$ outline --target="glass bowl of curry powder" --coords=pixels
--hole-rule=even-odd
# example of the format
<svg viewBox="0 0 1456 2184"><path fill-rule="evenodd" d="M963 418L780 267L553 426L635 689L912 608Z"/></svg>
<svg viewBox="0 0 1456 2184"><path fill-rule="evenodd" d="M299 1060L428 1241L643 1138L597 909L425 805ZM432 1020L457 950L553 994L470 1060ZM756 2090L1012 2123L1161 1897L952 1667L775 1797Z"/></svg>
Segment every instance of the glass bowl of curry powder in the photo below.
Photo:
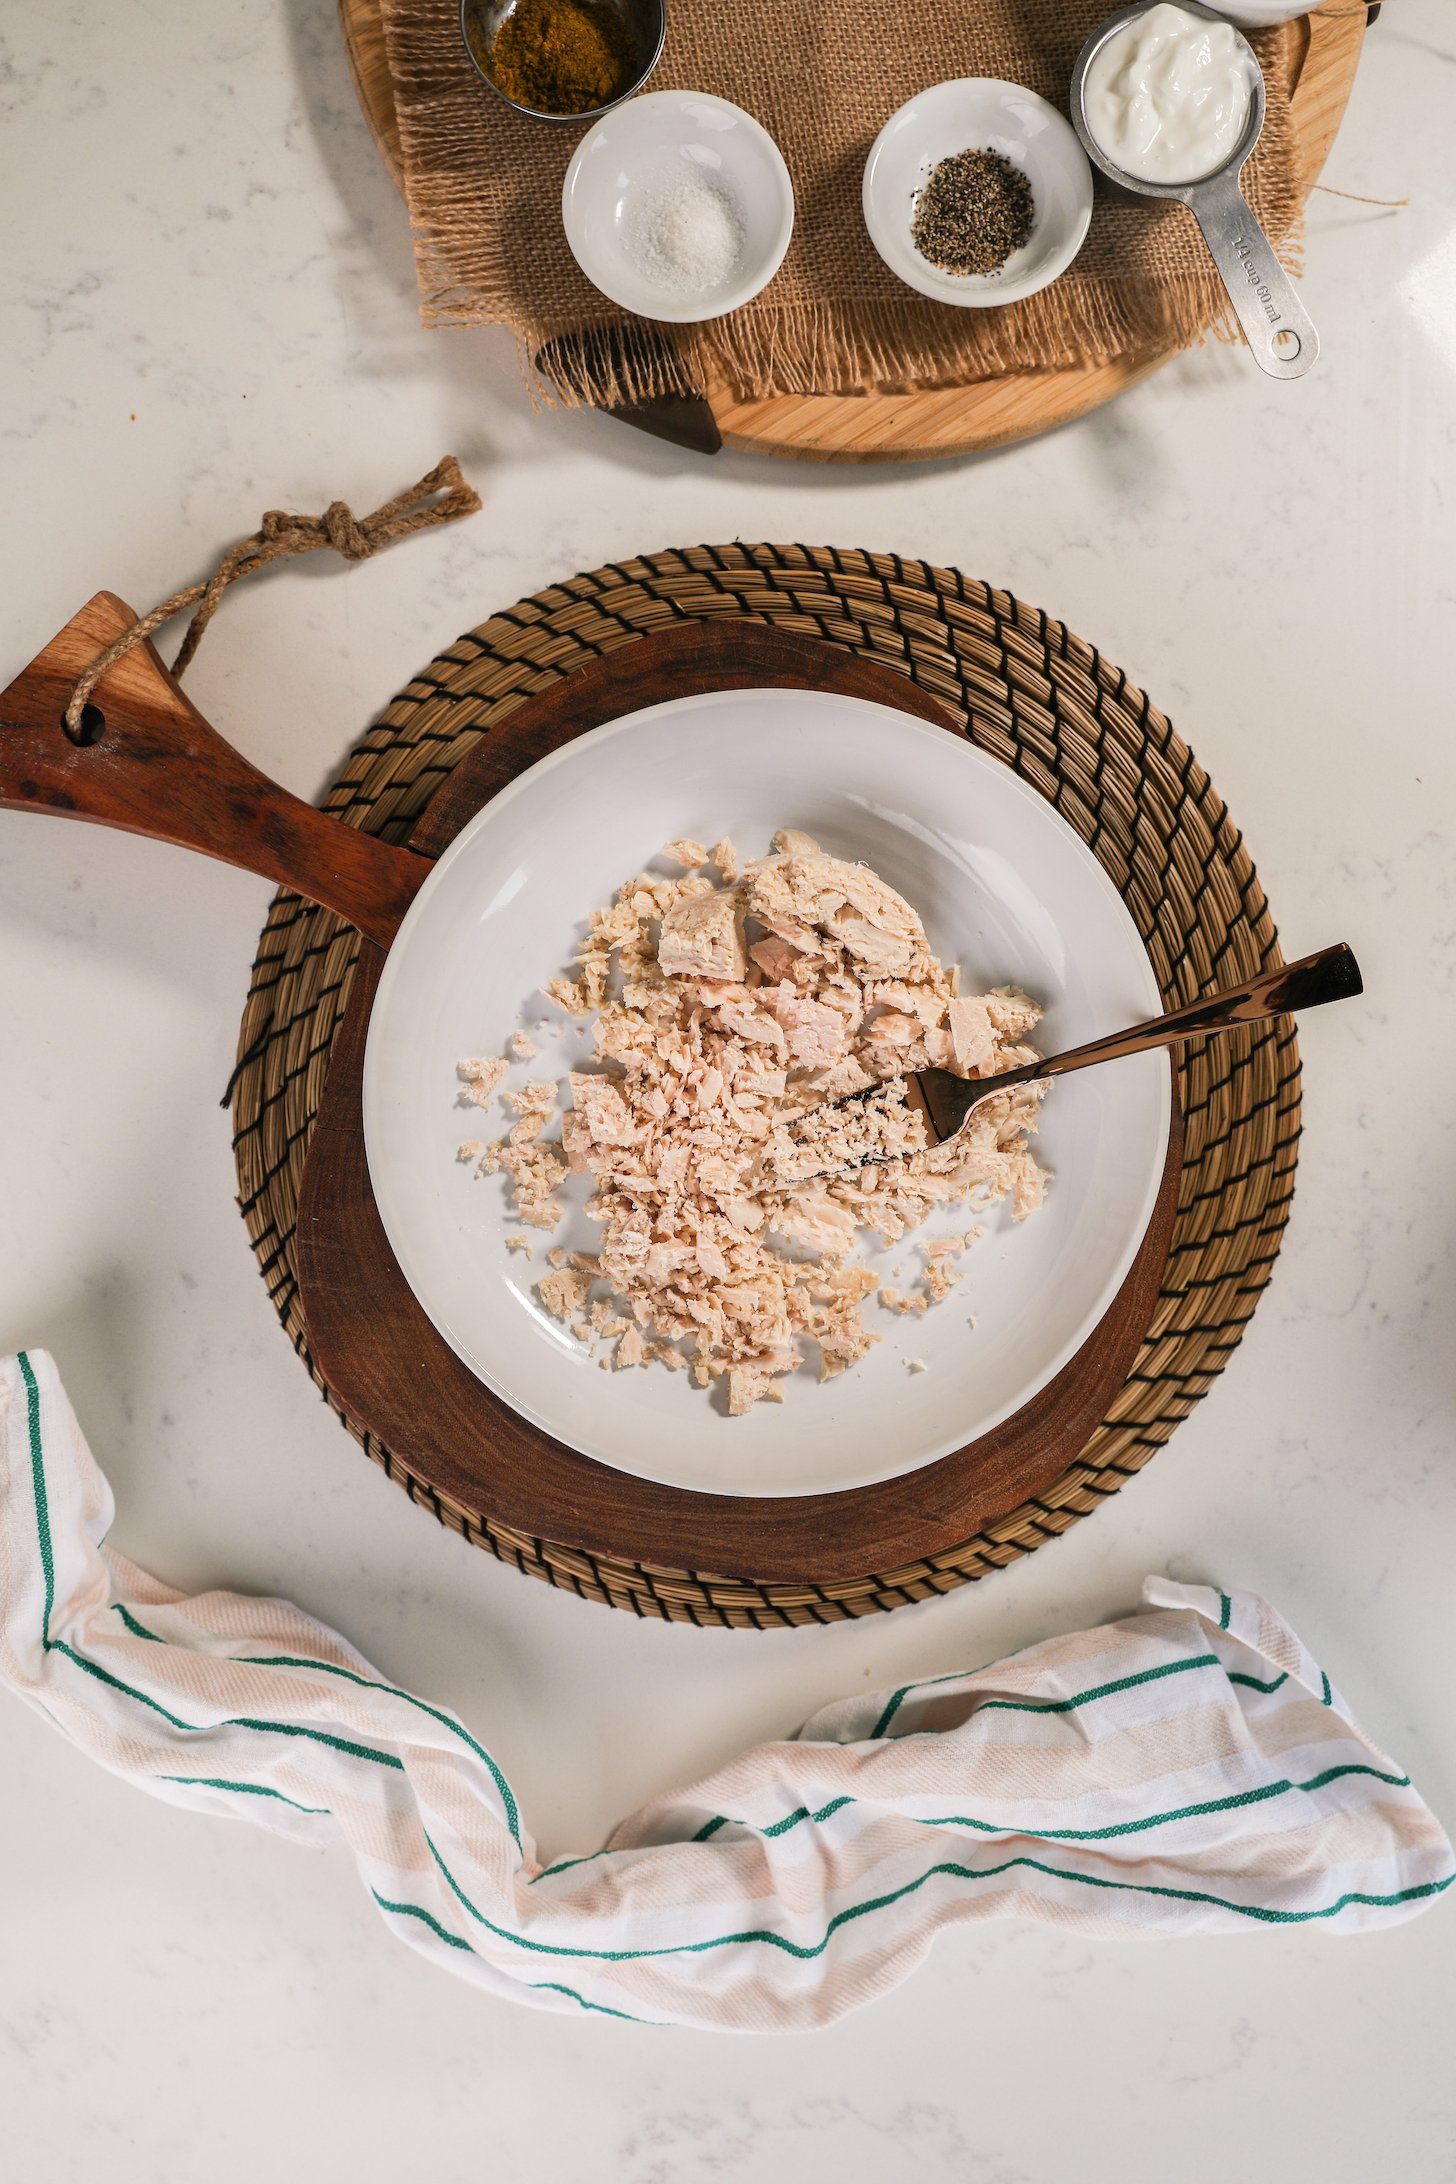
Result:
<svg viewBox="0 0 1456 2184"><path fill-rule="evenodd" d="M461 0L461 28L466 49L480 74L498 95L518 112L549 121L571 121L599 114L631 96L648 80L662 52L666 27L665 0Z"/></svg>

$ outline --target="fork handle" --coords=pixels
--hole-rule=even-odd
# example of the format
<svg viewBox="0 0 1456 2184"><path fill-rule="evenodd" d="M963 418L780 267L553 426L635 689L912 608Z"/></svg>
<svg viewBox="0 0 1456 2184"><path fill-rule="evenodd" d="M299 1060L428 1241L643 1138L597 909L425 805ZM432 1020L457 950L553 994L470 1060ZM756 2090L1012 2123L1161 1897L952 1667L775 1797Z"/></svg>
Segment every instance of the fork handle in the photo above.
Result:
<svg viewBox="0 0 1456 2184"><path fill-rule="evenodd" d="M1259 1022L1361 994L1364 984L1351 947L1342 942L1153 1019L1028 1066L1024 1072L1009 1073L1005 1082L1027 1082L1062 1075L1094 1064L1174 1044L1191 1037L1220 1032L1242 1024Z"/></svg>

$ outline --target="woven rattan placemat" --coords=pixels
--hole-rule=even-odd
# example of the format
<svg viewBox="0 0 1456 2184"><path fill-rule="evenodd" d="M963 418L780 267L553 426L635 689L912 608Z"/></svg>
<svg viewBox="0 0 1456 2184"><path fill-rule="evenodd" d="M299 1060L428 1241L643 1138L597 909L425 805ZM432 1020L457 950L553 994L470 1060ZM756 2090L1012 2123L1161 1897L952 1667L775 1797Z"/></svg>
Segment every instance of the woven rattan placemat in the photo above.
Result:
<svg viewBox="0 0 1456 2184"><path fill-rule="evenodd" d="M1094 648L1039 611L956 572L890 556L801 546L737 545L665 552L578 576L499 613L449 647L394 700L352 753L326 807L348 823L402 842L444 775L520 701L591 657L683 617L747 616L865 653L900 668L967 722L967 733L1050 799L1110 872L1141 931L1169 1006L1279 960L1273 922L1241 835L1207 776L1159 710ZM352 1419L343 1419L371 1457L442 1521L519 1569L597 1601L672 1620L743 1628L838 1620L931 1597L1017 1560L1088 1514L1138 1472L1209 1388L1252 1314L1277 1254L1293 1186L1301 1108L1295 1030L1287 1020L1183 1048L1184 1170L1171 1258L1150 1333L1108 1418L1049 1492L934 1560L828 1585L752 1584L600 1557L513 1531L439 1496ZM232 1105L241 1206L275 1309L316 1381L299 1306L294 1247L299 1180L359 942L341 920L285 892L276 897L262 936L241 1029Z"/></svg>

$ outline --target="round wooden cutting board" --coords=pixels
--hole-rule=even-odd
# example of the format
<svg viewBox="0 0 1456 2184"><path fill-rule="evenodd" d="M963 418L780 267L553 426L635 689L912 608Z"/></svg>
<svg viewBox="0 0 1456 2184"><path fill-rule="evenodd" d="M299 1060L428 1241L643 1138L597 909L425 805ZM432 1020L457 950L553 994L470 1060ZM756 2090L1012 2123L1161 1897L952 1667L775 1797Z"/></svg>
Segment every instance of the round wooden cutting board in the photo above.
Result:
<svg viewBox="0 0 1456 2184"><path fill-rule="evenodd" d="M1160 345L1087 367L1019 373L960 386L905 394L782 396L740 401L726 385L709 386L706 403L687 402L616 413L648 430L709 452L718 445L797 459L854 462L925 459L977 452L1038 435L1096 409L1164 364L1178 350ZM1363 43L1368 13L1359 0L1337 0L1337 5L1286 24L1283 34L1296 42L1293 112L1306 196L1317 180L1342 118ZM398 129L379 0L339 0L340 23L356 89L373 137L397 186L403 187Z"/></svg>
<svg viewBox="0 0 1456 2184"><path fill-rule="evenodd" d="M800 459L852 462L921 459L966 454L1029 438L1080 417L1151 373L1177 351L1161 345L1084 368L1019 373L950 388L904 394L801 396L738 400L726 386L709 386L707 404L676 404L677 428L648 411L621 412L630 422L708 450L715 445ZM1335 7L1290 22L1283 33L1297 44L1292 107L1306 195L1318 178L1343 114L1362 48L1368 13L1359 0L1337 0ZM402 187L400 144L379 0L339 0L340 23L356 89L371 132L396 185ZM681 413L701 408L703 433Z"/></svg>

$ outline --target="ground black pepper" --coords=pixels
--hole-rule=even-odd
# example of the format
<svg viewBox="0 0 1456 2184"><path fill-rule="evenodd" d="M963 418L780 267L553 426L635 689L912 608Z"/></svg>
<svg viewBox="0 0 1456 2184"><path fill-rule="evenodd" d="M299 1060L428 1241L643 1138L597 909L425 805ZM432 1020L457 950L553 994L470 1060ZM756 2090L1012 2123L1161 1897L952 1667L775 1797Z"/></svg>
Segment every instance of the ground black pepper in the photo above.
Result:
<svg viewBox="0 0 1456 2184"><path fill-rule="evenodd" d="M911 237L919 253L940 270L957 275L986 275L998 271L1029 238L1035 217L1034 197L1027 175L1004 156L989 150L969 149L939 161L916 198Z"/></svg>

